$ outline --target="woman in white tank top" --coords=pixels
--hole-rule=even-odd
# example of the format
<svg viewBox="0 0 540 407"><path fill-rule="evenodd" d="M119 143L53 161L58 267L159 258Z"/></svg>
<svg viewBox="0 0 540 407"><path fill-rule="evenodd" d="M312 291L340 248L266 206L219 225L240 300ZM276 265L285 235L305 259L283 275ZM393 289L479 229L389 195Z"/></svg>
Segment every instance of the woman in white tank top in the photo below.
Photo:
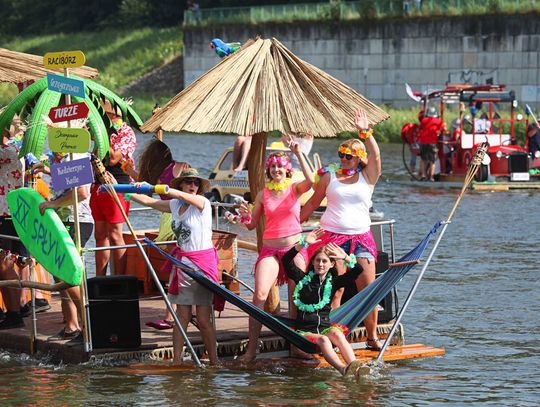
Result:
<svg viewBox="0 0 540 407"><path fill-rule="evenodd" d="M321 227L326 231L319 243L308 248L310 253L322 244L333 242L339 245L348 253L354 254L358 263L362 266L363 271L356 280L356 286L359 291L375 280L375 263L377 256L376 246L370 230L371 222L369 212L373 190L381 174L381 164L380 151L377 143L372 135L366 112L362 109L357 109L354 122L363 142L358 139L351 139L341 143L338 149L340 165L330 165L319 170L320 179L313 195L301 210L301 221L307 220L311 214L320 204L323 199L327 197L327 208L321 219ZM375 308L364 321L366 327L368 340L367 346L378 351L382 345L378 338L377 331L377 309ZM339 306L341 296L336 295L337 301L332 304L334 308ZM353 266L353 264L348 264L340 269Z"/></svg>

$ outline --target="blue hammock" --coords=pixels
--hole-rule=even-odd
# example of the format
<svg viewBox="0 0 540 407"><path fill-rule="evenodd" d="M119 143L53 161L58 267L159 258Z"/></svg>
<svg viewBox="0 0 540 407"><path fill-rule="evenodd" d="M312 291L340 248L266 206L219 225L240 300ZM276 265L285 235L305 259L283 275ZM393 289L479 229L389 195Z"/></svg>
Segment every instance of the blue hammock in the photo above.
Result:
<svg viewBox="0 0 540 407"><path fill-rule="evenodd" d="M329 314L331 322L346 325L351 330L359 325L367 316L388 294L417 263L412 262L401 266L392 266L372 283ZM399 259L397 263L419 260L422 256L429 242L443 223L438 221L430 231L417 246Z"/></svg>
<svg viewBox="0 0 540 407"><path fill-rule="evenodd" d="M319 347L292 329L285 323L288 319L276 317L255 306L227 289L186 265L160 248L152 241L145 237L144 242L157 250L187 275L215 294L220 295L228 301L242 310L277 334L281 336L295 346L307 353L317 353ZM346 325L351 330L357 327L373 309L392 289L405 275L409 271L414 267L415 263L391 267L371 284L358 293L348 301L330 314L331 322ZM424 252L430 240L442 224L442 222L438 222L418 245L404 256L397 263L420 259Z"/></svg>

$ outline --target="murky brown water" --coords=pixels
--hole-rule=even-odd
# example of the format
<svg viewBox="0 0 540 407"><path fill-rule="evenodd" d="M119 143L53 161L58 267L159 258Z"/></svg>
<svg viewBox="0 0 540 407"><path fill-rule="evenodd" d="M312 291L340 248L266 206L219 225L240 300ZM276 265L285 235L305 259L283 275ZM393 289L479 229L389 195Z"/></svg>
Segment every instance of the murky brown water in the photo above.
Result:
<svg viewBox="0 0 540 407"><path fill-rule="evenodd" d="M110 365L53 366L44 359L37 360L0 351L0 404L5 405L223 405L332 405L336 404L377 405L461 405L467 403L501 405L537 406L540 401L540 355L540 332L537 313L540 308L540 286L537 266L540 192L474 192L465 196L404 319L407 343L423 343L446 348L446 356L390 364L358 383L343 380L331 369L309 370L273 366L259 371L208 370L161 375L126 375ZM377 187L374 198L376 208L397 221L395 231L397 254L402 254L415 245L435 222L446 217L454 202L456 191L428 190L393 184L385 179L406 179L401 163L401 146L383 146L383 178ZM191 136L169 137L165 140L173 147L176 159L187 159L207 175L223 148L232 144L232 137ZM322 153L323 160L334 159L337 142L333 140L317 141L314 149ZM411 274L400 284L401 302L413 279ZM247 280L252 259L245 257L240 265Z"/></svg>

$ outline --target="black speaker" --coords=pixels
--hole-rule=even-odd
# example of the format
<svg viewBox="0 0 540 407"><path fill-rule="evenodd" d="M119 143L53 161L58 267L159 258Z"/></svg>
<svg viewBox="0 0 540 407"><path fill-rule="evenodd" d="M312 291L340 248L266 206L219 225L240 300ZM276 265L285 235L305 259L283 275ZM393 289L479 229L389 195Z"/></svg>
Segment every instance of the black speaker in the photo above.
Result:
<svg viewBox="0 0 540 407"><path fill-rule="evenodd" d="M138 291L138 282L136 276L104 276L87 279L92 343L94 348L138 348L141 344L141 336Z"/></svg>
<svg viewBox="0 0 540 407"><path fill-rule="evenodd" d="M395 288L379 303L378 322L381 323L385 323L390 321L393 319ZM389 258L388 253L379 251L376 266L376 277L388 270L389 266ZM341 302L343 304L358 293L355 286L346 286Z"/></svg>

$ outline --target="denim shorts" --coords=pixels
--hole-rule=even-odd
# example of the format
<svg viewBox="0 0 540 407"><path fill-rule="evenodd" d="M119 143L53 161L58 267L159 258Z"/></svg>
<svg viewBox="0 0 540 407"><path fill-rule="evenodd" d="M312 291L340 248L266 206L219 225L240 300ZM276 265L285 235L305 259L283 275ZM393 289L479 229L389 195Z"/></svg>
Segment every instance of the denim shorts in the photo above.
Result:
<svg viewBox="0 0 540 407"><path fill-rule="evenodd" d="M356 245L354 254L356 258L362 258L366 259L369 263L373 262L375 260L373 255L363 246L361 244L357 243ZM348 254L350 254L351 240L349 240L339 246Z"/></svg>

